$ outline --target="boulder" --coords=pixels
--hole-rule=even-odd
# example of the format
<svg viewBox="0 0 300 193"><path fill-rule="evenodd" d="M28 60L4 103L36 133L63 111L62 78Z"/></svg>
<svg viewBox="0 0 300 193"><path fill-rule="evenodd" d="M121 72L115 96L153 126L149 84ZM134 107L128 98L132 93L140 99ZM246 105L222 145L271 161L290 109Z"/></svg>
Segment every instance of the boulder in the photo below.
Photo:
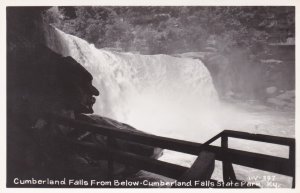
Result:
<svg viewBox="0 0 300 193"><path fill-rule="evenodd" d="M273 94L278 90L277 87L273 86L269 87L268 86L265 90L267 94L272 95Z"/></svg>
<svg viewBox="0 0 300 193"><path fill-rule="evenodd" d="M282 107L288 104L286 101L276 98L268 98L267 100L267 104L268 103L271 105L278 107Z"/></svg>
<svg viewBox="0 0 300 193"><path fill-rule="evenodd" d="M290 91L286 91L280 94L275 97L269 98L267 99L267 103L273 106L277 107L294 108L295 106L295 91L293 90L288 90Z"/></svg>
<svg viewBox="0 0 300 193"><path fill-rule="evenodd" d="M285 92L277 96L276 98L287 101L293 101L291 100L295 99L295 90L288 90L290 91L285 91Z"/></svg>

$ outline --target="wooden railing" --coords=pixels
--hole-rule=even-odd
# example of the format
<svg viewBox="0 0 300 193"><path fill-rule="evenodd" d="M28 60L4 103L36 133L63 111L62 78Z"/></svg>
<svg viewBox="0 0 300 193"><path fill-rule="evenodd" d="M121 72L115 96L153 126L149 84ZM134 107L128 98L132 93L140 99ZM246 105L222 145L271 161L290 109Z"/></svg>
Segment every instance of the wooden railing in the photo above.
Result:
<svg viewBox="0 0 300 193"><path fill-rule="evenodd" d="M276 173L285 175L293 177L292 186L294 189L295 185L295 139L259 134L254 134L237 131L225 130L218 135L221 139L221 146L225 151L228 150L228 138L237 138L242 139L262 142L281 145L288 146L289 148L289 158L287 159L271 156L264 156L263 160L260 159L259 154L255 155L250 159L248 161L244 166L254 165L251 168L254 168ZM242 165L241 163L237 163L232 157L228 157L223 159L223 181L237 180L233 169L232 163L236 163ZM208 142L211 143L218 138L214 137ZM264 167L256 166L255 165L265 165ZM265 161L261 163L260 161ZM283 164L282 166L278 164ZM248 153L249 155L252 153Z"/></svg>
<svg viewBox="0 0 300 193"><path fill-rule="evenodd" d="M44 117L57 123L70 126L79 130L88 131L107 136L108 138L109 144L113 144L114 139L116 138L138 143L185 153L194 155L198 155L204 150L215 154L215 159L223 162L223 181L237 180L233 169L232 164L240 165L257 169L289 176L293 178L293 182L292 187L295 188L295 140L296 139L257 134L252 134L244 132L225 130L203 144L153 135L125 130L118 129L104 125L94 124L51 115L48 115ZM87 144L83 147L81 142L77 148L86 148L90 150L93 149L96 151L107 153L108 157L109 168L113 171L113 162L117 162L129 165L134 165L136 168L141 169L168 177L176 179L180 178L189 168L174 164L141 156L127 152L118 151L112 147L100 147L93 144ZM256 153L232 149L228 148L228 138L230 137L265 142L275 144L284 145L289 147L289 158L284 158ZM221 139L221 147L210 145L211 143L217 139Z"/></svg>

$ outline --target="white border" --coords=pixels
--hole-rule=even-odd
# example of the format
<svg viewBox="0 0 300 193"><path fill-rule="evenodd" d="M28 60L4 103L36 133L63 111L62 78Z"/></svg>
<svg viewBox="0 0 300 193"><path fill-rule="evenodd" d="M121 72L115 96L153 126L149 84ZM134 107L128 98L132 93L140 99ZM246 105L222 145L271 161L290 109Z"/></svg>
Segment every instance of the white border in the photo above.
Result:
<svg viewBox="0 0 300 193"><path fill-rule="evenodd" d="M0 166L0 192L28 192L32 193L41 192L87 192L133 192L138 192L143 191L152 192L156 191L163 192L167 191L178 192L196 192L200 191L209 192L239 192L241 191L252 192L256 191L265 193L266 192L282 192L286 193L293 192L299 192L300 187L299 164L299 132L298 130L300 117L299 116L299 83L300 83L299 76L299 66L297 65L299 57L299 52L298 45L300 45L300 41L298 37L300 16L299 12L300 0L223 0L218 2L211 0L148 0L144 1L138 0L50 0L0 0L0 58L1 62L0 69L0 89L1 87L0 96L0 125L1 123L0 132L0 154L2 158ZM141 188L133 189L73 189L64 189L58 188L48 189L34 188L36 189L28 188L24 189L6 188L6 6L50 6L48 5L54 6L61 5L77 6L83 5L104 6L145 6L149 5L154 6L209 6L296 6L296 84L296 140L296 189L266 189L266 188L257 190L251 189L252 190L244 189L139 189Z"/></svg>

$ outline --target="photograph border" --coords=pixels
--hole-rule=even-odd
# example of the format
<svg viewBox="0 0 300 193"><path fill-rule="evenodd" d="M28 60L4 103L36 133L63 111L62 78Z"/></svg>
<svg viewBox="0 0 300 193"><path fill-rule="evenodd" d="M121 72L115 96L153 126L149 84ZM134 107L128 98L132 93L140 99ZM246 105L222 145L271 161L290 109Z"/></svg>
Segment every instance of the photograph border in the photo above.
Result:
<svg viewBox="0 0 300 193"><path fill-rule="evenodd" d="M1 100L0 104L3 108L0 112L1 119L0 122L2 127L1 140L2 144L0 150L2 155L5 155L1 165L1 173L0 177L1 181L0 190L2 192L32 192L36 191L51 192L56 192L65 191L69 192L96 191L107 191L111 192L126 191L132 192L137 191L180 191L212 191L216 192L220 191L224 192L224 189L200 189L202 190L194 189L159 189L159 190L139 188L127 189L113 188L100 190L99 188L93 189L88 188L84 189L80 188L73 189L59 188L47 188L43 189L35 188L6 188L6 107L6 86L6 29L6 6L49 6L47 5L55 6L79 6L83 4L86 6L147 6L221 6L296 6L296 45L298 45L300 40L298 38L300 16L299 18L299 11L300 1L294 0L287 1L271 0L249 0L231 1L227 0L217 3L209 0L205 0L200 2L196 0L174 1L169 0L165 1L153 0L149 1L127 0L112 1L106 0L90 0L86 1L72 0L64 0L60 1L56 0L50 1L43 0L39 1L33 0L24 1L18 0L3 0L5 1L0 3L1 7L0 16L1 34L0 38L1 48L1 57L2 63L0 73L0 86L3 90L0 94ZM297 162L299 159L299 145L296 140L296 189L270 189L262 188L262 190L250 189L243 189L243 191L261 191L289 192L297 192L300 188L299 173L300 168ZM295 128L295 139L299 138L299 131L296 130L299 125L300 116L299 115L299 100L296 96ZM296 69L296 95L297 97L299 93L299 75L299 68L297 65L299 53L299 49L296 48L296 63L295 61ZM225 192L238 191L240 190L226 189Z"/></svg>

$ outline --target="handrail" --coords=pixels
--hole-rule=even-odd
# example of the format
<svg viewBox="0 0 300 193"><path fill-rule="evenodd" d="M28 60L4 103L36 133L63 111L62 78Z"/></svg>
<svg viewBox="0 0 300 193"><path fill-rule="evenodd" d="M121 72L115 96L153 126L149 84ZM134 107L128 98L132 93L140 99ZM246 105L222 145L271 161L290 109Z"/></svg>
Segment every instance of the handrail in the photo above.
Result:
<svg viewBox="0 0 300 193"><path fill-rule="evenodd" d="M221 134L221 147L225 150L229 149L228 148L228 137L243 139L256 141L269 143L282 145L289 146L289 162L290 166L288 170L290 171L290 175L288 175L293 177L292 186L292 188L295 188L295 139L282 137L265 135L263 134L255 134L237 131L228 130L224 130ZM236 179L232 164L232 161L228 160L224 160L223 163L223 179L226 181L232 180L236 180Z"/></svg>
<svg viewBox="0 0 300 193"><path fill-rule="evenodd" d="M47 115L47 117L60 123L69 125L70 126L82 130L94 132L99 134L121 139L130 140L130 141L162 148L187 153L194 155L197 155L203 150L209 151L215 153L217 160L224 161L228 161L236 164L254 168L267 171L281 174L289 176L294 177L294 173L293 160L289 159L272 156L256 153L249 152L227 148L223 148L215 146L204 144L169 138L152 135L148 134L125 130L121 130L102 125L96 124L87 123L82 121L76 121L72 119L65 118L54 115ZM235 133L236 137L238 132L230 133L227 131L225 131L228 136ZM277 142L274 137L271 141ZM284 139L290 139L288 138L281 138ZM261 164L266 163L268 164Z"/></svg>
<svg viewBox="0 0 300 193"><path fill-rule="evenodd" d="M262 134L256 134L244 132L239 131L227 130L222 131L223 135L226 135L230 137L238 138L242 139L258 141L263 142L271 143L275 144L291 146L289 145L295 145L295 139L283 137L266 135Z"/></svg>
<svg viewBox="0 0 300 193"><path fill-rule="evenodd" d="M167 177L176 179L178 178L186 172L188 168L186 167L162 161L152 158L150 158L135 154L118 150L108 147L101 147L101 146L90 143L85 142L85 143L81 142L79 143L75 141L71 140L70 140L66 142L68 142L72 144L73 148L76 147L77 149L81 149L90 152L102 153L106 155L110 155L110 156L113 160L117 160L117 162L122 163L128 165L133 165L137 168L146 170L150 172L156 173Z"/></svg>

